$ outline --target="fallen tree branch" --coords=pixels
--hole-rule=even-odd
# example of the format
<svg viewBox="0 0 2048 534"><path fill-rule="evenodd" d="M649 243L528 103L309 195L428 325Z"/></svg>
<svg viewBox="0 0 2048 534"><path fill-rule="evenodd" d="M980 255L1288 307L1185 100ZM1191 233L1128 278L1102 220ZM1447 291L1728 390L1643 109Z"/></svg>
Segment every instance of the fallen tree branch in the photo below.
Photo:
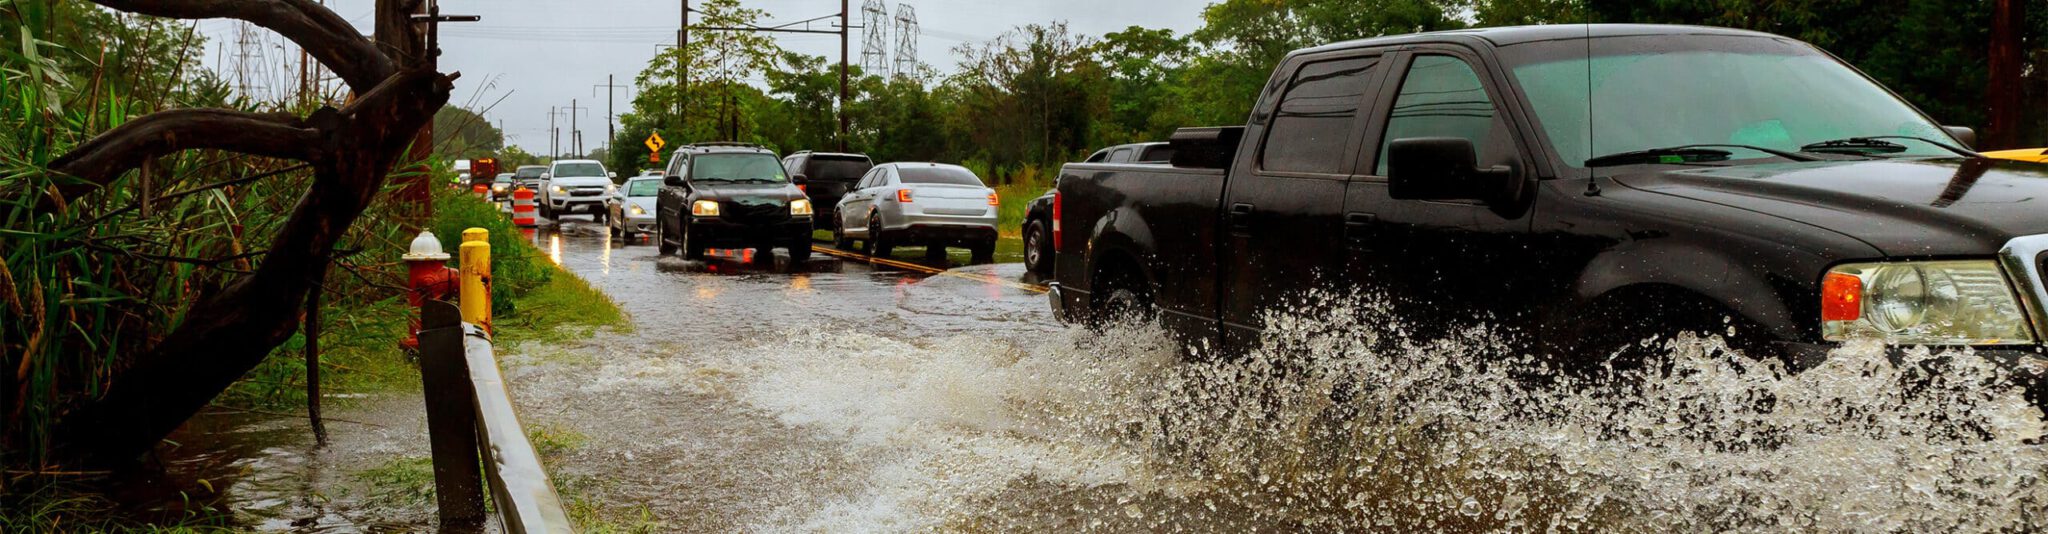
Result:
<svg viewBox="0 0 2048 534"><path fill-rule="evenodd" d="M216 109L178 109L149 114L105 132L53 161L49 170L87 182L60 185L57 190L68 200L105 185L154 158L185 150L215 149L276 158L315 162L321 159L321 134L317 131L306 127L298 118L283 114L262 114Z"/></svg>

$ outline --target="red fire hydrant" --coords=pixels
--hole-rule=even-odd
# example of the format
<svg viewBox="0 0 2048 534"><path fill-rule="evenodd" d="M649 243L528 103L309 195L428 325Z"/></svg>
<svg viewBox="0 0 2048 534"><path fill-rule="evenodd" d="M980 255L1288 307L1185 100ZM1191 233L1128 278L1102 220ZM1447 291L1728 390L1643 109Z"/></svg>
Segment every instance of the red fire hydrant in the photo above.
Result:
<svg viewBox="0 0 2048 534"><path fill-rule="evenodd" d="M411 318L407 333L401 344L406 350L418 350L418 333L421 323L421 308L428 300L448 300L454 297L459 286L459 270L445 266L450 256L444 252L440 242L431 231L424 231L411 242L410 252L402 256L408 267L408 301L415 311Z"/></svg>

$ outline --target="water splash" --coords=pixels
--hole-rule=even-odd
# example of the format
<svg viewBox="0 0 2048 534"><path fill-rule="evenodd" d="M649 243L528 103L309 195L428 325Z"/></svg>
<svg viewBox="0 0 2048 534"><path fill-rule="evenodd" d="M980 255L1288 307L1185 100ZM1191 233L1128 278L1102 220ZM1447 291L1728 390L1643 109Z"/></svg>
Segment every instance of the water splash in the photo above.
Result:
<svg viewBox="0 0 2048 534"><path fill-rule="evenodd" d="M867 462L861 489L764 516L758 530L1010 530L1197 531L1262 529L1414 531L2024 531L2048 528L2048 463L2042 414L2003 382L2004 370L1971 353L1912 350L1896 365L1878 344L1848 345L1821 367L1797 374L1735 353L1717 338L1686 334L1654 342L1657 354L1644 369L1597 380L1529 376L1541 363L1505 345L1487 327L1466 328L1439 339L1413 339L1384 308L1365 300L1322 297L1295 313L1270 316L1263 350L1236 358L1182 358L1153 325L1124 325L1097 334L1078 329L1016 339L961 336L908 340L813 329L727 355L738 398L786 423L821 431Z"/></svg>

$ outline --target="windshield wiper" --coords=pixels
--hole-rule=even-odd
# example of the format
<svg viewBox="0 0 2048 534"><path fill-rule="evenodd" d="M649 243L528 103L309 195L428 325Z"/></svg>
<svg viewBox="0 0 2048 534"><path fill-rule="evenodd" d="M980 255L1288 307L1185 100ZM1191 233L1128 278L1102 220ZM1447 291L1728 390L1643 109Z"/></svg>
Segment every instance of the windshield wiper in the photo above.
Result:
<svg viewBox="0 0 2048 534"><path fill-rule="evenodd" d="M1733 153L1719 148L1737 148L1751 150L1794 161L1816 161L1815 157L1757 146L1733 144L1694 144L1689 145L1624 152L1594 157L1584 162L1587 167L1598 167L1650 163L1673 164L1726 161Z"/></svg>
<svg viewBox="0 0 2048 534"><path fill-rule="evenodd" d="M1842 139L1832 140L1804 145L1800 148L1800 152L1827 153L1838 153L1854 155L1893 154L1905 151L1909 148L1904 145L1876 138L1866 137L1854 137Z"/></svg>
<svg viewBox="0 0 2048 534"><path fill-rule="evenodd" d="M1801 151L1808 152L1842 152L1854 154L1863 154L1869 152L1890 154L1906 151L1906 146L1886 141L1892 139L1917 141L1938 147L1966 157L1981 157L1977 152L1924 137L1899 135L1855 137L1826 141L1802 146Z"/></svg>

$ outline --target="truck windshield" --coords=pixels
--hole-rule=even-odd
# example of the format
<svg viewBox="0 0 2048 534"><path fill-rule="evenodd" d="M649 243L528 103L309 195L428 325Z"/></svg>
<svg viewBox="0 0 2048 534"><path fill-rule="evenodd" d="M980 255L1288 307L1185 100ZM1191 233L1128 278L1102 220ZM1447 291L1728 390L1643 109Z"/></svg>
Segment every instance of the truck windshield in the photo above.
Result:
<svg viewBox="0 0 2048 534"><path fill-rule="evenodd" d="M607 177L607 171L600 163L562 163L554 167L553 177L558 178L583 177Z"/></svg>
<svg viewBox="0 0 2048 534"><path fill-rule="evenodd" d="M536 179L547 172L546 167L525 167L516 170L516 178L527 179Z"/></svg>
<svg viewBox="0 0 2048 534"><path fill-rule="evenodd" d="M1580 40L1533 42L1502 47L1502 57L1529 99L1546 135L1566 164L1579 168L1594 157L1665 147L1720 144L1753 146L1793 152L1812 144L1855 137L1912 136L1960 146L1946 132L1880 86L1840 62L1804 44L1767 36L1659 36L1596 37L1591 44L1589 76L1587 42ZM1906 149L1883 152L1886 157L1954 155L1949 151L1928 142L1902 141ZM1746 152L1740 158L1765 158L1765 154Z"/></svg>
<svg viewBox="0 0 2048 534"><path fill-rule="evenodd" d="M787 182L788 178L779 160L772 155L761 153L741 153L737 154L704 154L692 158L689 179L696 182L712 181L775 183Z"/></svg>

